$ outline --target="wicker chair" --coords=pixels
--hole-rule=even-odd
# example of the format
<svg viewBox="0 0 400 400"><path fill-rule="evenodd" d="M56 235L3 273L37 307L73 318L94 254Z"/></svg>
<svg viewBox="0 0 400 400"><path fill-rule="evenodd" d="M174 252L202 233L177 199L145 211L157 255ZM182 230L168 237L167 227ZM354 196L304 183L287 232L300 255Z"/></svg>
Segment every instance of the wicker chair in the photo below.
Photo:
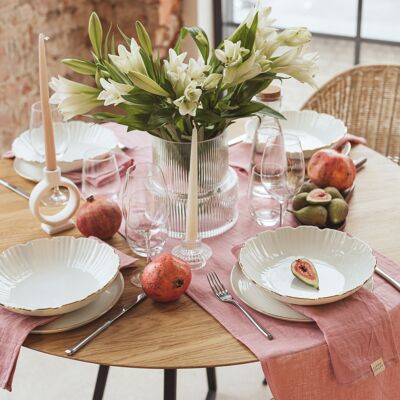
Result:
<svg viewBox="0 0 400 400"><path fill-rule="evenodd" d="M369 65L367 66L357 66L338 75L325 84L303 105L302 109L309 109L330 114L344 121L347 126L349 132L366 138L370 147L400 164L400 65Z"/></svg>

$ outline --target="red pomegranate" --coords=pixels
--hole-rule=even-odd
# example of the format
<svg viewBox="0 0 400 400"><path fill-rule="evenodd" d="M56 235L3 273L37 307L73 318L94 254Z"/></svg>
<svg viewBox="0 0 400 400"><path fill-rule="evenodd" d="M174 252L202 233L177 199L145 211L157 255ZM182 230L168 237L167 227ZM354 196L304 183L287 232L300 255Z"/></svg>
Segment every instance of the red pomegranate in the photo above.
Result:
<svg viewBox="0 0 400 400"><path fill-rule="evenodd" d="M77 213L76 224L81 233L86 236L94 236L103 239L111 238L118 230L121 224L122 218L122 214L118 205L113 201L103 198L95 199L93 195L87 198L86 203L81 206Z"/></svg>
<svg viewBox="0 0 400 400"><path fill-rule="evenodd" d="M344 155L332 149L322 149L313 154L308 163L307 170L308 175L312 182L321 187L333 186L342 191L352 186L356 175L356 169L352 160L349 156Z"/></svg>
<svg viewBox="0 0 400 400"><path fill-rule="evenodd" d="M166 253L159 256L145 267L141 278L142 288L149 297L155 301L162 302L167 302L177 300L186 290L190 284L192 275L190 266L180 259L168 253Z"/></svg>

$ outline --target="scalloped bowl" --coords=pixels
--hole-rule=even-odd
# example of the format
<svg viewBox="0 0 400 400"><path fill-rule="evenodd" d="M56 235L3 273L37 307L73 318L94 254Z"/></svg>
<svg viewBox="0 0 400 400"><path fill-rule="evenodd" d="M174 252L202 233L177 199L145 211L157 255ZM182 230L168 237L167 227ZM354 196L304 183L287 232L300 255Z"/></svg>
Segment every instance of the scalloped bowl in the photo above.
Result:
<svg viewBox="0 0 400 400"><path fill-rule="evenodd" d="M330 115L310 110L303 110L301 111L288 111L281 113L285 116L286 120L281 120L282 129L284 133L297 135L300 139L305 158L310 158L314 152L324 148L328 148L332 146L345 136L347 129L344 122Z"/></svg>
<svg viewBox="0 0 400 400"><path fill-rule="evenodd" d="M331 303L342 299L356 292L370 279L374 272L376 261L371 249L367 244L357 238L351 237L342 232L330 229L320 229L316 227L303 226L295 228L286 227L271 231L266 231L246 241L240 253L239 262L244 274L255 283L269 292L271 296L285 303L305 305L315 305ZM298 258L305 258L310 260L316 268L319 278L319 290L305 284L291 273L291 263Z"/></svg>
<svg viewBox="0 0 400 400"><path fill-rule="evenodd" d="M115 279L119 270L119 258L112 248L106 244L90 238L77 238L63 236L50 239L37 239L24 244L13 246L0 254L0 304L11 311L21 314L35 316L50 316L64 314L86 306L97 298Z"/></svg>
<svg viewBox="0 0 400 400"><path fill-rule="evenodd" d="M116 148L119 143L113 132L109 129L101 125L79 121L72 121L63 123L55 123L54 137L58 163L63 173L81 169L85 152L89 150L93 151L93 157L103 154ZM38 129L25 131L15 139L12 145L12 150L17 158L39 166L43 168L45 164L44 145L44 139L42 130Z"/></svg>

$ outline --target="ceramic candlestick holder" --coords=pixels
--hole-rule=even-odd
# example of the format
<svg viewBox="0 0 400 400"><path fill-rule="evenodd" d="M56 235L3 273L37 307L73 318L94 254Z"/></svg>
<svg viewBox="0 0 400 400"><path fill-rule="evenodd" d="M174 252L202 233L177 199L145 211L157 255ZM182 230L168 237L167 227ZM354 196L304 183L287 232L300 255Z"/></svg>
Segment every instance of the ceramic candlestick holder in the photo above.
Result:
<svg viewBox="0 0 400 400"><path fill-rule="evenodd" d="M179 245L175 246L172 250L172 254L179 258L183 260L188 264L189 264L192 270L202 269L206 264L208 260L212 255L212 251L210 247L199 239L193 241L187 240L183 240Z"/></svg>
<svg viewBox="0 0 400 400"><path fill-rule="evenodd" d="M43 178L34 188L30 196L29 206L32 213L41 223L42 230L51 235L73 228L75 226L71 218L78 209L80 201L80 194L78 189L74 183L68 179L61 176L61 171L59 167L50 171L44 168L43 173ZM40 207L41 207L43 198L56 187L60 187L61 186L67 188L69 193L69 198L63 209L59 212L53 215L46 215L42 213Z"/></svg>

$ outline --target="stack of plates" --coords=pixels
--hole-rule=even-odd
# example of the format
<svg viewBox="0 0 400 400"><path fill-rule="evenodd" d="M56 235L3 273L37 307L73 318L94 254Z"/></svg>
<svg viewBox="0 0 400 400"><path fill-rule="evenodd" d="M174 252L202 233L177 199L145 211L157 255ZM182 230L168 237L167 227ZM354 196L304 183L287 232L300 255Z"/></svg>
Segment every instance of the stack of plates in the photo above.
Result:
<svg viewBox="0 0 400 400"><path fill-rule="evenodd" d="M312 321L291 308L286 304L295 304L311 306L325 304L341 300L357 291L364 286L372 291L372 277L376 264L376 260L370 247L359 239L350 237L339 231L328 229L322 230L316 227L302 226L296 228L286 227L264 232L253 238L249 239L241 250L238 263L233 269L231 275L231 284L234 291L239 298L252 308L262 313L281 319L299 322L307 322ZM313 263L318 273L320 286L318 290L302 282L291 273L291 262L298 258L306 258Z"/></svg>
<svg viewBox="0 0 400 400"><path fill-rule="evenodd" d="M78 170L82 168L82 163L85 154L89 149L93 157L106 153L116 148L118 144L118 140L110 129L105 128L101 125L79 121L72 121L64 123L55 123L55 129L54 134L58 165L59 165L62 173ZM15 139L12 145L12 150L15 154L14 167L15 171L24 178L35 182L42 180L42 172L45 165L44 140L43 132L39 128L31 131L29 130L24 132Z"/></svg>
<svg viewBox="0 0 400 400"><path fill-rule="evenodd" d="M63 315L58 319L37 329L37 333L48 333L62 331L75 328L91 321L108 311L118 300L123 290L123 280L119 270L119 257L110 246L89 238L58 237L50 239L42 239L34 240L25 244L13 246L0 254L0 305L13 312L25 315L41 317Z"/></svg>

